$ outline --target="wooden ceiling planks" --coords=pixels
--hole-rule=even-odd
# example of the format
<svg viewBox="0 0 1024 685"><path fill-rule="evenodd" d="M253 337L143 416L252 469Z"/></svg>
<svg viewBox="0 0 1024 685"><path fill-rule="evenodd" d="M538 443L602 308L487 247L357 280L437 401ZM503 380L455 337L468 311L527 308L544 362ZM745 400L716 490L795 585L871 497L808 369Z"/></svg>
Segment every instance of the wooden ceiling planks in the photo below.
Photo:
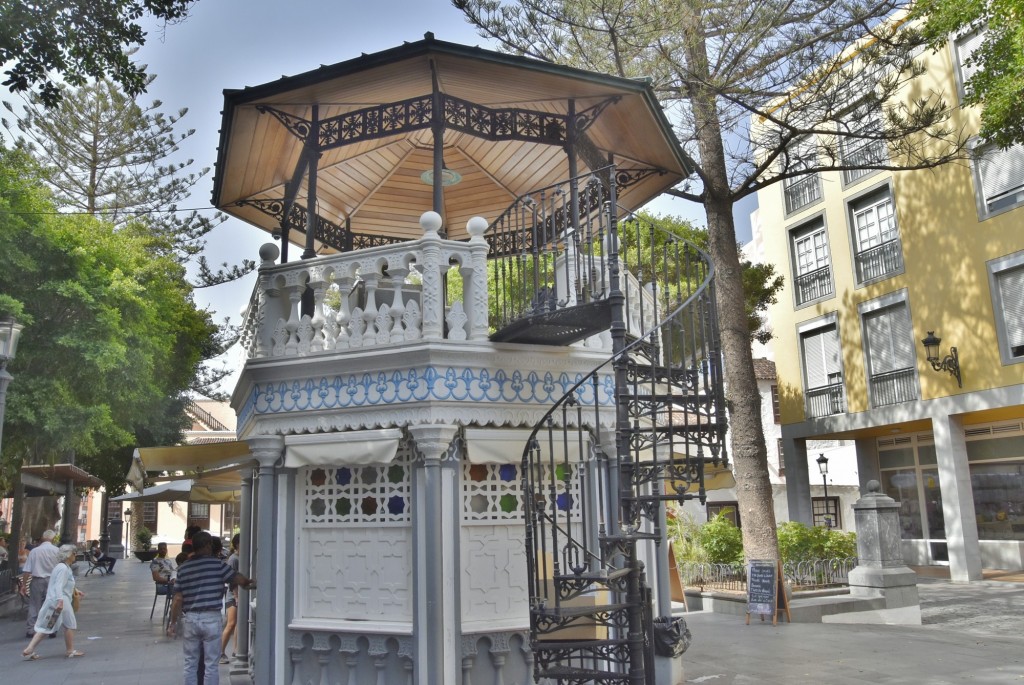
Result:
<svg viewBox="0 0 1024 685"><path fill-rule="evenodd" d="M565 115L570 97L575 99L578 113L618 95L619 103L608 105L588 128L588 136L601 151L637 161L632 167L653 166L670 170L669 176L645 178L622 193L623 200L640 204L683 177L681 154L643 84L429 40L229 94L215 180L215 201L223 210L267 230L274 230L276 221L256 209L235 207L235 200L258 197L281 198L301 154L302 142L271 114L256 112L255 103L267 103L308 121L312 103L318 102L321 121L353 110L425 96L430 93L430 60L434 59L442 92L490 108L518 108ZM423 129L359 142L324 151L319 160L318 211L329 220L340 223L352 216L354 231L396 235L402 222L409 223L408 236L419 237L418 216L433 205L432 188L419 178L433 163L431 131ZM464 221L479 214L491 221L518 196L567 179L569 166L562 146L516 141L494 141L449 129L444 133L445 165L463 176L459 184L444 188L444 211L451 235L465 235ZM589 170L580 160L579 173ZM305 198L305 179L299 197Z"/></svg>

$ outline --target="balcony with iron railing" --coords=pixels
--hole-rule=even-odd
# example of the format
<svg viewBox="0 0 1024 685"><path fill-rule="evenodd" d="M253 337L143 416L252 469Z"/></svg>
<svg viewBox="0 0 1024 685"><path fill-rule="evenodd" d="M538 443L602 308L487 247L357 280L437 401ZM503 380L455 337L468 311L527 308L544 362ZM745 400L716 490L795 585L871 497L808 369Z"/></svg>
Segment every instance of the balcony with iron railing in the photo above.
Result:
<svg viewBox="0 0 1024 685"><path fill-rule="evenodd" d="M797 306L831 295L833 291L830 265L825 266L794 277L794 286Z"/></svg>
<svg viewBox="0 0 1024 685"><path fill-rule="evenodd" d="M913 368L905 368L872 375L870 381L872 405L876 407L886 406L916 400L917 392L915 381L915 373Z"/></svg>
<svg viewBox="0 0 1024 685"><path fill-rule="evenodd" d="M842 162L843 166L865 167L876 166L884 162L887 158L886 141L866 139L857 142L849 148L845 149L842 155ZM844 184L848 185L874 172L874 168L855 168L842 171Z"/></svg>
<svg viewBox="0 0 1024 685"><path fill-rule="evenodd" d="M901 242L897 237L879 245L861 251L855 257L858 282L862 283L890 276L902 272L904 267Z"/></svg>
<svg viewBox="0 0 1024 685"><path fill-rule="evenodd" d="M820 199L822 195L821 183L817 174L811 174L783 181L786 213L790 214Z"/></svg>
<svg viewBox="0 0 1024 685"><path fill-rule="evenodd" d="M839 382L824 386L806 390L807 409L809 418L815 418L844 413L846 409L844 387L840 377Z"/></svg>

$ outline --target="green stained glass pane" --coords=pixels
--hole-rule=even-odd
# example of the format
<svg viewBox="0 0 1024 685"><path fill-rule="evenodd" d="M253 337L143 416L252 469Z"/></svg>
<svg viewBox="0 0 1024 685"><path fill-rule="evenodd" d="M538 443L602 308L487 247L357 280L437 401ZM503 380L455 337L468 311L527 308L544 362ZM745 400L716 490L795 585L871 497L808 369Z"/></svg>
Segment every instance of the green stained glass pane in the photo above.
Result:
<svg viewBox="0 0 1024 685"><path fill-rule="evenodd" d="M387 473L388 477L388 481L395 484L404 482L405 478L405 468L400 465L394 465L389 468Z"/></svg>
<svg viewBox="0 0 1024 685"><path fill-rule="evenodd" d="M518 507L518 499L515 495L507 494L500 497L499 503L501 510L505 513L513 513Z"/></svg>
<svg viewBox="0 0 1024 685"><path fill-rule="evenodd" d="M349 498L340 498L336 500L335 507L336 513L341 516L346 516L350 514L351 510L351 502Z"/></svg>
<svg viewBox="0 0 1024 685"><path fill-rule="evenodd" d="M568 479L572 477L572 467L566 464L562 463L556 466L555 470L556 478L559 480L564 480Z"/></svg>

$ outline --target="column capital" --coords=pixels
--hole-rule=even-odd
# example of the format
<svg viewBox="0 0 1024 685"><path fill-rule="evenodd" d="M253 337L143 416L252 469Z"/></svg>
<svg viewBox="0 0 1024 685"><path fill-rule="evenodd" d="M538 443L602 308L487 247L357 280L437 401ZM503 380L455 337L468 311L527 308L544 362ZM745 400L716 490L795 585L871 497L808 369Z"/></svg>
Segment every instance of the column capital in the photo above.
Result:
<svg viewBox="0 0 1024 685"><path fill-rule="evenodd" d="M258 461L261 468L273 466L280 458L283 452L284 446L284 440L283 436L277 435L264 435L247 438L245 440L249 446L250 451L254 458Z"/></svg>
<svg viewBox="0 0 1024 685"><path fill-rule="evenodd" d="M459 429L457 425L428 424L412 426L408 429L416 445L417 450L421 453L425 461L438 461L442 459Z"/></svg>

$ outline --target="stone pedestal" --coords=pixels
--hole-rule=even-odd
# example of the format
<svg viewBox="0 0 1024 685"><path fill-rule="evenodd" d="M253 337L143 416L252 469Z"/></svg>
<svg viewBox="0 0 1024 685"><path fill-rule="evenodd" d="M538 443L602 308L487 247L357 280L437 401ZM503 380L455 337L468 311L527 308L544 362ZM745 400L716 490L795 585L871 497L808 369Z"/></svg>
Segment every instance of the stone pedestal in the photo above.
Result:
<svg viewBox="0 0 1024 685"><path fill-rule="evenodd" d="M850 594L854 597L882 597L885 601L885 608L877 611L859 612L856 618L858 623L921 624L921 618L916 574L904 564L902 556L899 517L900 504L881 492L879 481L871 480L867 485L868 492L854 505L859 563L849 574Z"/></svg>

